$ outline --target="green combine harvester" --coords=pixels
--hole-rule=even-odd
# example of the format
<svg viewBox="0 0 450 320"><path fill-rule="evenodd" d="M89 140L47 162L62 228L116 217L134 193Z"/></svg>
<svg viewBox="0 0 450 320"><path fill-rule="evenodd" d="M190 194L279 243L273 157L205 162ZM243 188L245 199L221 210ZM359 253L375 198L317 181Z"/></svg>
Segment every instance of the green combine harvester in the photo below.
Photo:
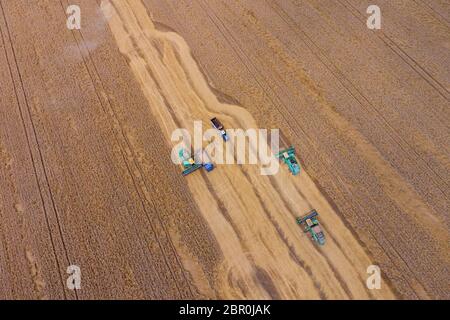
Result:
<svg viewBox="0 0 450 320"><path fill-rule="evenodd" d="M211 162L207 153L203 151L202 150L204 159L207 158L209 161L202 163L196 163L193 157L184 149L180 149L178 154L182 162L184 169L182 173L183 176L189 175L191 173L203 167L204 167L207 172L213 171L214 167L214 166L212 162Z"/></svg>
<svg viewBox="0 0 450 320"><path fill-rule="evenodd" d="M193 172L202 167L202 164L195 163L194 159L187 153L186 154L185 149L180 149L179 152L179 156L181 160L182 158L182 162L184 169L181 175L185 176Z"/></svg>
<svg viewBox="0 0 450 320"><path fill-rule="evenodd" d="M281 150L278 154L277 152L276 156L279 160L281 157L282 161L288 165L289 169L293 175L297 175L300 171L300 166L297 161L295 155L295 148L291 146L287 149Z"/></svg>
<svg viewBox="0 0 450 320"><path fill-rule="evenodd" d="M304 231L305 233L309 232L311 237L313 241L317 242L320 246L325 244L325 237L323 232L319 225L319 222L317 218L318 214L316 210L311 210L306 216L297 218L297 223L302 226L304 227Z"/></svg>

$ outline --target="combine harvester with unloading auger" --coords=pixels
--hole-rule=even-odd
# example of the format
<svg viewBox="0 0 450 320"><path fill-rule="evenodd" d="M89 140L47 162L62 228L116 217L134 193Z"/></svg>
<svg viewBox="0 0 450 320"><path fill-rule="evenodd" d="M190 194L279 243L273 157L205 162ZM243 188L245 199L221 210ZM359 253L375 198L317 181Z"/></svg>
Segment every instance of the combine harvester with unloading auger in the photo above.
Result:
<svg viewBox="0 0 450 320"><path fill-rule="evenodd" d="M304 232L310 234L312 240L316 242L320 245L324 245L325 243L325 237L323 232L319 224L319 222L317 218L318 214L316 210L312 210L306 215L302 217L297 218L297 223L302 226L304 227Z"/></svg>
<svg viewBox="0 0 450 320"><path fill-rule="evenodd" d="M214 166L206 152L203 150L200 151L203 152L203 159L206 159L210 161L203 161L202 163L197 163L194 159L189 153L189 152L182 148L182 149L179 150L179 156L182 161L182 162L184 169L182 173L183 176L189 175L191 173L203 167L204 167L207 172L213 171L214 167Z"/></svg>

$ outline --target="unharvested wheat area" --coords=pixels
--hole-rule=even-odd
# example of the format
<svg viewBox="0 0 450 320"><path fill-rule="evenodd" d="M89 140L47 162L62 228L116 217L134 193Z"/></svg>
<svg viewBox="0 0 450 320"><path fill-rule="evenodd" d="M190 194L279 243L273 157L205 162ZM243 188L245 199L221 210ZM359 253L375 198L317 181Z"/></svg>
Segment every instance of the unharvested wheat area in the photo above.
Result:
<svg viewBox="0 0 450 320"><path fill-rule="evenodd" d="M377 1L383 18L380 30L370 30L366 24L368 0L284 0L280 1L220 0L32 0L0 1L0 299L449 299L449 281L450 114L449 110L450 70L450 9L448 1ZM262 175L258 164L216 164L213 169L172 163L172 132L184 127L192 135L195 120L209 128L214 117L227 129L280 129L280 149L294 148L281 154L277 174ZM72 4L80 7L81 29L68 29L66 9ZM77 266L81 272L81 288L72 291L67 284L69 266ZM379 288L367 287L368 267L375 265L381 270ZM313 211L319 215L299 224L297 219ZM290 159L295 159L301 171L293 176ZM318 229L326 241L319 244Z"/></svg>

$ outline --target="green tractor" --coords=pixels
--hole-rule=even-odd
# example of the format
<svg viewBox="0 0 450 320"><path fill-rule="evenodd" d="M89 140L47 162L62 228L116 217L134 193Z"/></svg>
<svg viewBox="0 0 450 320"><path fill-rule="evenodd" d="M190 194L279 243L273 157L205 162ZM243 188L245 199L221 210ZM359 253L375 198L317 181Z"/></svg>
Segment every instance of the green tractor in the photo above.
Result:
<svg viewBox="0 0 450 320"><path fill-rule="evenodd" d="M279 160L281 157L282 161L288 165L289 169L293 175L297 175L300 171L300 166L297 161L295 155L295 148L291 146L287 149L281 150L278 154L277 152L276 156Z"/></svg>
<svg viewBox="0 0 450 320"><path fill-rule="evenodd" d="M313 241L317 242L320 246L325 244L325 237L323 232L321 228L320 227L319 222L317 218L318 214L316 210L313 210L303 217L301 217L297 218L297 223L302 226L304 227L304 231L305 233L309 232L311 237Z"/></svg>

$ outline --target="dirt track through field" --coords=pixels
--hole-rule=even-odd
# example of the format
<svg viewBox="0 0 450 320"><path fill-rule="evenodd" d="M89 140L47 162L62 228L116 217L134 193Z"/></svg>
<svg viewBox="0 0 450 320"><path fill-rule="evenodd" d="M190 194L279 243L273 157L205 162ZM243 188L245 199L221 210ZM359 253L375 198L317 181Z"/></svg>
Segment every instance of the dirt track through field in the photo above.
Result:
<svg viewBox="0 0 450 320"><path fill-rule="evenodd" d="M383 290L368 291L365 283L367 267L373 263L304 171L297 177L292 177L286 168L282 166L280 174L270 177L260 175L259 166L243 165L222 165L210 174L197 172L185 178L197 204L218 242L225 258L220 270L223 285L220 289L224 298L389 298L393 297L387 285L383 284ZM191 129L195 120L207 121L214 116L220 117L228 128L257 128L256 122L247 111L238 106L221 103L210 89L194 60L185 41L175 33L157 30L141 1L103 1L101 6L122 53L128 57L130 66L138 79L154 113L165 132L166 138L169 144L172 131L179 127ZM295 217L307 212L313 208L318 210L328 239L327 246L318 249L295 223Z"/></svg>

